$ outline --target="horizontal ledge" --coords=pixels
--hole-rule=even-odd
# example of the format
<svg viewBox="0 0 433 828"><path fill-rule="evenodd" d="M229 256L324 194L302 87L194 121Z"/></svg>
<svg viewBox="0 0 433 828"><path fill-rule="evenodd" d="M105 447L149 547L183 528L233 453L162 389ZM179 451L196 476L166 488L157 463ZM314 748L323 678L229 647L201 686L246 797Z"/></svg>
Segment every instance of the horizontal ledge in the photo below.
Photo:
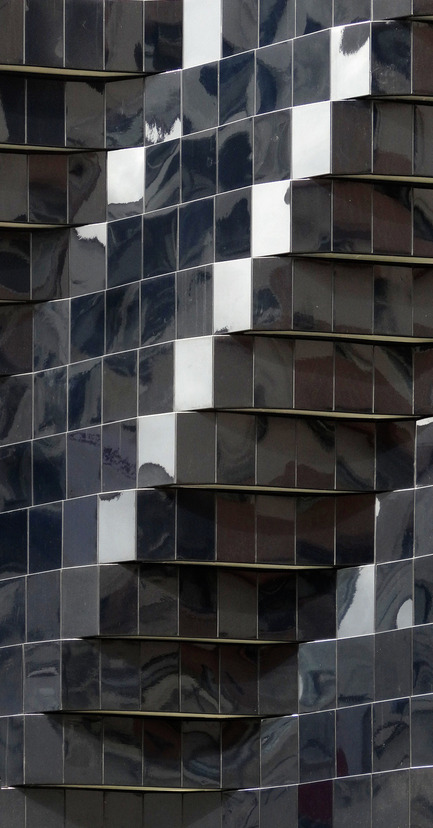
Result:
<svg viewBox="0 0 433 828"><path fill-rule="evenodd" d="M430 176L421 176L413 174L404 175L392 174L365 173L347 174L331 173L329 177L332 180L345 180L391 182L406 183L411 186L418 184L433 185L433 174Z"/></svg>
<svg viewBox="0 0 433 828"><path fill-rule="evenodd" d="M146 73L142 72L120 71L78 69L62 67L57 67L41 66L26 64L0 64L0 72L15 73L31 75L47 75L54 76L58 78L79 78L85 80L88 78L98 78L102 79L107 78L111 79L120 78L118 79L128 78L143 77Z"/></svg>
<svg viewBox="0 0 433 828"><path fill-rule="evenodd" d="M92 154L97 152L106 154L113 153L126 149L143 149L145 144L133 144L122 147L109 147L105 145L79 147L64 145L43 145L23 143L19 144L14 143L0 143L0 154L16 153L18 152L23 155L44 154L50 155L53 154L66 154L70 155L83 154ZM94 222L98 224L103 222Z"/></svg>
<svg viewBox="0 0 433 828"><path fill-rule="evenodd" d="M195 713L187 712L154 711L126 710L117 710L95 709L63 709L59 711L43 711L42 715L56 716L67 715L97 715L116 716L140 718L162 718L191 720L210 720L219 721L244 719L251 720L260 720L270 718L275 718L275 714L262 714L258 713L244 714ZM278 714L278 717L284 717L296 715L296 714L287 713L285 714ZM38 713L27 713L23 715L39 715L39 710Z"/></svg>
<svg viewBox="0 0 433 828"><path fill-rule="evenodd" d="M389 95L385 93L383 94L376 93L364 97L364 100L369 100L383 102L383 101L402 102L422 102L429 103L433 102L433 94L427 94L413 93Z"/></svg>
<svg viewBox="0 0 433 828"><path fill-rule="evenodd" d="M251 791L252 790L262 790L258 787L241 789L224 788L220 786L214 787L184 787L138 786L90 784L40 784L24 784L13 786L21 790L48 789L63 790L90 790L113 791L145 792L166 793L219 793L225 791L233 791L237 793L241 790Z"/></svg>
<svg viewBox="0 0 433 828"><path fill-rule="evenodd" d="M195 643L201 645L218 644L258 646L265 645L280 645L285 644L289 646L297 645L301 643L305 643L305 639L287 638L263 639L254 638L244 639L210 637L206 638L170 635L164 636L154 636L142 634L133 634L129 635L125 634L115 635L110 634L104 635L97 635L85 636L81 639L71 639L74 640L119 640L128 641L132 640L149 641L156 641L176 643Z"/></svg>
<svg viewBox="0 0 433 828"><path fill-rule="evenodd" d="M316 410L276 408L244 407L236 407L230 408L225 406L215 410L231 413L272 414L279 414L291 417L302 416L324 418L357 420L370 421L394 421L423 419L426 415L421 415L381 414L338 411Z"/></svg>
<svg viewBox="0 0 433 828"><path fill-rule="evenodd" d="M285 572L334 570L343 569L354 564L308 564L304 565L293 563L237 562L218 560L209 561L167 558L153 559L132 558L128 560L114 561L101 561L90 566L132 565L149 566L194 567L207 567L221 569L240 569L252 572L270 571L275 572ZM12 575L0 579L0 584L18 577L25 577L41 573L24 573L20 575ZM68 640L63 638L61 639L46 639L36 640L31 643L40 643L49 641ZM58 572L73 569L77 567L62 567L61 569L51 570L45 570L51 572ZM0 650L5 646L16 646L14 645L1 645ZM149 639L153 636L144 636ZM117 637L111 635L107 637Z"/></svg>
<svg viewBox="0 0 433 828"><path fill-rule="evenodd" d="M199 484L173 483L153 486L145 486L139 488L172 489L191 489L215 491L229 491L265 494L270 493L279 494L302 495L327 495L332 496L339 495L374 494L383 493L385 490L372 488L367 490L359 490L353 489L349 490L309 488L285 487L256 485L205 483Z"/></svg>
<svg viewBox="0 0 433 828"><path fill-rule="evenodd" d="M63 229L68 229L69 227L82 226L82 222L80 225L76 225L65 223L51 224L47 223L27 222L0 221L0 228L10 229L25 230L52 229L54 230Z"/></svg>
<svg viewBox="0 0 433 828"><path fill-rule="evenodd" d="M54 146L29 144L25 143L20 144L10 143L0 143L0 152L5 154L8 152L34 153L54 153L58 154L63 153L73 154L80 153L86 153L100 151L105 151L105 147L80 148L64 146Z"/></svg>
<svg viewBox="0 0 433 828"><path fill-rule="evenodd" d="M254 562L249 563L245 562L211 561L168 559L162 559L157 561L149 559L135 559L130 563L147 564L177 565L182 566L206 567L245 569L251 571L260 571L264 570L279 571L318 571L344 568L345 565L299 565L295 563L286 564L282 563L270 564L268 563ZM348 565L353 566L353 564Z"/></svg>
<svg viewBox="0 0 433 828"><path fill-rule="evenodd" d="M347 252L339 253L330 251L328 252L309 252L296 251L291 254L297 258L319 258L325 260L340 260L361 262L386 263L410 265L419 264L433 266L433 257L423 257L412 255L383 254Z"/></svg>
<svg viewBox="0 0 433 828"><path fill-rule="evenodd" d="M239 334L249 336L268 336L273 337L306 338L314 340L325 340L330 341L338 340L358 342L403 344L433 344L433 337L404 336L380 334L345 333L330 331L282 330L262 329L254 328L252 329L240 331ZM229 336L236 336L239 332L230 332Z"/></svg>

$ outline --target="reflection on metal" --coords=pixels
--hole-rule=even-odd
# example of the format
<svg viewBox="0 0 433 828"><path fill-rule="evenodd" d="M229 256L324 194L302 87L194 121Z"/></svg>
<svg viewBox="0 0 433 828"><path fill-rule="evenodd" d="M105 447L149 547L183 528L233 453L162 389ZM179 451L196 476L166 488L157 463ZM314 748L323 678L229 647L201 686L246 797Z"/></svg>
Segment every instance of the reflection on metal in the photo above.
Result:
<svg viewBox="0 0 433 828"><path fill-rule="evenodd" d="M431 548L433 420L433 233L432 0L132 0L3 0L0 11L0 822L7 828L162 828L225 828L430 826L432 809L433 570Z"/></svg>

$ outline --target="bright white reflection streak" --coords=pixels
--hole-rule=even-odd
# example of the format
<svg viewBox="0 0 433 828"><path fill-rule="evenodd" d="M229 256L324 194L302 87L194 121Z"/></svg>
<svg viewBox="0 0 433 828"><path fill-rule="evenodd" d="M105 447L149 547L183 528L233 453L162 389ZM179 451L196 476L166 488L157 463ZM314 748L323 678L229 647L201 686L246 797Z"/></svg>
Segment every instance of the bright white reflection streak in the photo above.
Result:
<svg viewBox="0 0 433 828"><path fill-rule="evenodd" d="M134 203L143 198L144 192L144 148L129 149L112 151L108 153L107 172L107 195L109 204L127 204Z"/></svg>

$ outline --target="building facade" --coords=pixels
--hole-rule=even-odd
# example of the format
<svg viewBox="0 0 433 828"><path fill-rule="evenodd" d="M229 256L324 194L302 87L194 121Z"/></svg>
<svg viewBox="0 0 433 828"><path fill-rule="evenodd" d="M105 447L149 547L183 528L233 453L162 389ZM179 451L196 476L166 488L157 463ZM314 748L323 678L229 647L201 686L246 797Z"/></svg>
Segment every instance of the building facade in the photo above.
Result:
<svg viewBox="0 0 433 828"><path fill-rule="evenodd" d="M433 0L0 0L0 828L393 828L430 828L433 823L433 135Z"/></svg>

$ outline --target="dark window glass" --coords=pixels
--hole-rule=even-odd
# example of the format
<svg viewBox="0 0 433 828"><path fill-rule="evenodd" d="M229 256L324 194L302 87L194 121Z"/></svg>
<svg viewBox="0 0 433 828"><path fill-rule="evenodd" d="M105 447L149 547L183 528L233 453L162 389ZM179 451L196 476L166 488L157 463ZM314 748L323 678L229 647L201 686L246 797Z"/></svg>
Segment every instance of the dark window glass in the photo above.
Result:
<svg viewBox="0 0 433 828"><path fill-rule="evenodd" d="M198 266L212 261L214 257L214 199L205 199L181 206L179 210L179 268Z"/></svg>
<svg viewBox="0 0 433 828"><path fill-rule="evenodd" d="M231 0L222 0L222 17L223 57L257 47L258 43L258 0L240 0L236 3L231 2Z"/></svg>
<svg viewBox="0 0 433 828"><path fill-rule="evenodd" d="M251 190L247 189L234 193L228 193L218 196L216 200L215 213L216 230L215 249L216 261L221 261L246 257L250 255L251 225L250 209L251 211Z"/></svg>
<svg viewBox="0 0 433 828"><path fill-rule="evenodd" d="M252 120L244 120L239 123L221 128L218 132L218 188L220 192L235 189L246 186L252 183Z"/></svg>
<svg viewBox="0 0 433 828"><path fill-rule="evenodd" d="M33 445L33 482L34 504L43 503L64 499L65 495L66 483L66 446L65 435L48 437L36 440Z"/></svg>
<svg viewBox="0 0 433 828"><path fill-rule="evenodd" d="M65 61L68 68L102 69L104 60L103 49L103 6L90 0L66 0L65 5Z"/></svg>
<svg viewBox="0 0 433 828"><path fill-rule="evenodd" d="M136 487L136 421L116 423L103 427L102 440L102 479L104 491L112 491L118 489L127 489Z"/></svg>
<svg viewBox="0 0 433 828"><path fill-rule="evenodd" d="M130 0L124 1L120 4L114 0L109 0L105 4L105 70L142 71L143 67L143 5Z"/></svg>
<svg viewBox="0 0 433 828"><path fill-rule="evenodd" d="M184 135L216 126L218 122L218 66L215 62L202 66L186 69L182 72L183 90L183 129Z"/></svg>
<svg viewBox="0 0 433 828"><path fill-rule="evenodd" d="M254 114L254 53L239 55L220 62L219 112L221 124L247 117Z"/></svg>
<svg viewBox="0 0 433 828"><path fill-rule="evenodd" d="M47 506L41 506L30 510L29 515L29 572L39 572L54 569L59 569L61 565L62 553L62 503L57 503Z"/></svg>
<svg viewBox="0 0 433 828"><path fill-rule="evenodd" d="M27 140L29 144L42 144L42 145L63 147L65 143L65 85L59 81L39 80L28 79L27 84ZM44 43L43 37L38 38L33 29L30 39L30 43ZM43 15L39 21L42 25ZM38 17L40 12L38 9Z"/></svg>
<svg viewBox="0 0 433 828"><path fill-rule="evenodd" d="M135 284L107 291L106 296L106 353L132 349L139 345L139 287Z"/></svg>
<svg viewBox="0 0 433 828"><path fill-rule="evenodd" d="M103 421L106 422L135 417L137 413L137 351L132 351L105 357L103 363Z"/></svg>
<svg viewBox="0 0 433 828"><path fill-rule="evenodd" d="M24 79L4 76L0 80L0 108L1 116L0 139L3 142L18 143L24 143L25 129L25 83Z"/></svg>
<svg viewBox="0 0 433 828"><path fill-rule="evenodd" d="M261 183L281 180L290 177L290 143L291 115L290 110L276 113L270 113L254 119L254 183Z"/></svg>
<svg viewBox="0 0 433 828"><path fill-rule="evenodd" d="M306 37L299 38L294 41L294 47L293 64L294 68L293 89L293 104L297 105L329 100L330 96L330 63L329 59L330 39L330 30L321 32L318 31ZM328 9L330 4L325 0Z"/></svg>
<svg viewBox="0 0 433 828"><path fill-rule="evenodd" d="M216 191L216 139L214 130L200 135L184 139L182 143L182 201L214 195Z"/></svg>
<svg viewBox="0 0 433 828"><path fill-rule="evenodd" d="M145 29L145 53L144 72L165 72L179 68L182 64L182 13L183 9L182 0L146 0L144 7Z"/></svg>
<svg viewBox="0 0 433 828"><path fill-rule="evenodd" d="M295 12L295 5L293 0L260 0L260 17L259 24L260 46L265 46L274 42L289 40L294 34Z"/></svg>
<svg viewBox="0 0 433 828"><path fill-rule="evenodd" d="M97 528L96 509L96 498L89 497L67 501L64 505L64 518L63 563L64 567L95 563L97 554L96 543Z"/></svg>
<svg viewBox="0 0 433 828"><path fill-rule="evenodd" d="M104 293L99 293L72 299L71 304L71 357L72 361L98 356L104 351Z"/></svg>
<svg viewBox="0 0 433 828"><path fill-rule="evenodd" d="M29 0L26 5L25 25L26 29L26 48L25 63L40 66L55 66L59 67L63 65L63 0Z"/></svg>
<svg viewBox="0 0 433 828"><path fill-rule="evenodd" d="M180 141L176 140L163 142L152 147L148 147L146 151L145 187L145 207L148 211L170 206L178 203L180 198Z"/></svg>
<svg viewBox="0 0 433 828"><path fill-rule="evenodd" d="M144 216L143 223L143 277L145 278L171 272L176 269L177 257L177 226L178 220L177 216L178 212L175 208Z"/></svg>
<svg viewBox="0 0 433 828"><path fill-rule="evenodd" d="M78 363L69 367L69 385L68 394L69 398L68 413L68 426L70 430L82 428L101 423L101 383L102 379L101 360L91 360L84 363Z"/></svg>

